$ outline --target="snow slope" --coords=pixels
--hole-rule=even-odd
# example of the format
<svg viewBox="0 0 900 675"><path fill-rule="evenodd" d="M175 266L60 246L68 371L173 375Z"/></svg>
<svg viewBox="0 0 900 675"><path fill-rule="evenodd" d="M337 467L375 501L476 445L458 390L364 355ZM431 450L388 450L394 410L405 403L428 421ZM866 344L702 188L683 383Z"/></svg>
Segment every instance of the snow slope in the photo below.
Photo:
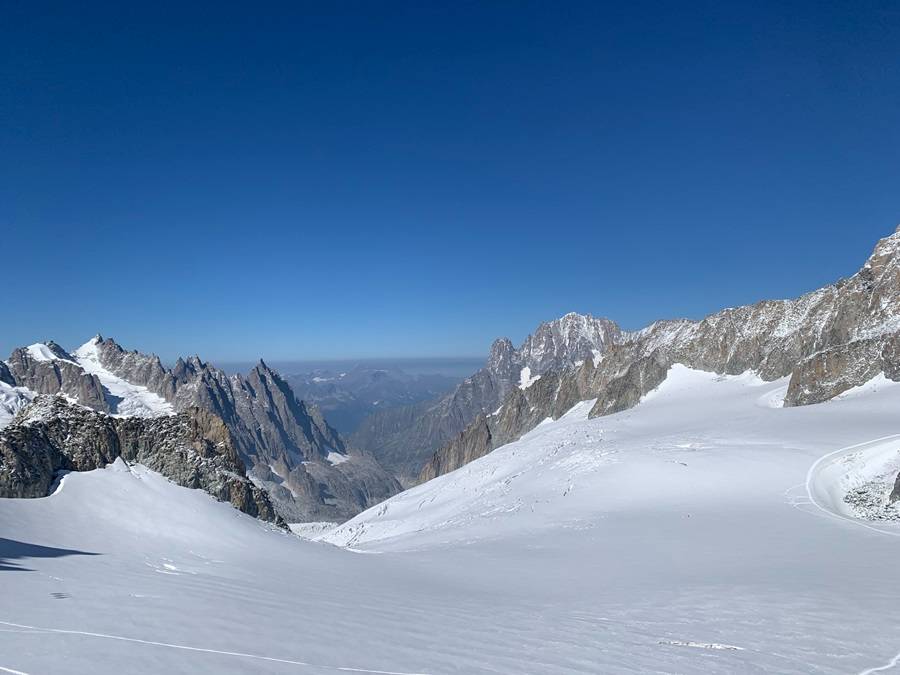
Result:
<svg viewBox="0 0 900 675"><path fill-rule="evenodd" d="M764 404L784 382L764 383L751 376L720 377L676 367L664 384L634 409L588 421L589 402L481 459L400 495L323 535L346 549L308 541L269 528L198 492L178 488L146 470L122 466L66 476L59 491L45 500L0 500L0 667L33 675L50 672L401 673L870 673L891 663L900 650L900 606L894 594L899 527L886 521L873 528L843 510L847 475L876 479L900 452L900 417L900 387L871 387L843 400L802 408L774 408Z"/></svg>
<svg viewBox="0 0 900 675"><path fill-rule="evenodd" d="M79 365L88 373L96 375L105 389L111 394L113 405L114 415L124 417L131 416L154 417L174 414L174 409L172 405L156 393L149 391L146 387L133 384L115 375L102 366L97 347L98 339L96 336L73 352Z"/></svg>

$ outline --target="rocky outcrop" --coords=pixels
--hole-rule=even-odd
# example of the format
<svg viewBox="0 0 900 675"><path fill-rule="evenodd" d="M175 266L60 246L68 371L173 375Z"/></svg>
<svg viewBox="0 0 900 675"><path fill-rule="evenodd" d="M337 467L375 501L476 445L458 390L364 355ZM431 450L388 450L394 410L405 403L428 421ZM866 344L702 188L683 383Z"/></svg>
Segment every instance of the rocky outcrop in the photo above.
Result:
<svg viewBox="0 0 900 675"><path fill-rule="evenodd" d="M480 415L490 414L515 390L534 386L544 374L594 360L625 336L615 323L607 319L571 313L556 320L543 323L517 349L507 337L495 340L485 367L461 383L449 394L437 400L380 412L365 419L351 439L354 444L372 452L380 462L407 483L415 482L420 470L438 447L455 437Z"/></svg>
<svg viewBox="0 0 900 675"><path fill-rule="evenodd" d="M41 346L48 348L51 358L44 357L41 353L30 348L18 348L13 351L8 360L8 372L13 381L8 384L24 387L38 394L62 394L97 411L109 412L110 408L103 388L97 376L88 373L77 363L74 357L51 341Z"/></svg>
<svg viewBox="0 0 900 675"><path fill-rule="evenodd" d="M900 336L895 335L885 339L860 340L824 350L802 361L793 371L785 401L786 406L806 405L830 399L853 387L859 386L883 373L890 379L900 382Z"/></svg>
<svg viewBox="0 0 900 675"><path fill-rule="evenodd" d="M862 269L852 277L792 300L767 301L721 311L700 321L660 321L636 333L624 333L593 361L543 378L520 392L512 392L497 411L480 419L434 453L419 478L425 480L455 468L523 435L546 417L557 418L578 401L596 399L590 416L611 414L635 406L644 395L662 383L674 363L721 374L739 374L753 369L766 381L791 376L784 405L805 405L825 401L882 373L891 379L900 381L900 227L895 234L880 241Z"/></svg>
<svg viewBox="0 0 900 675"><path fill-rule="evenodd" d="M211 413L196 408L171 416L151 418L115 418L68 402L61 397L39 396L30 405L19 413L11 424L0 433L0 497L42 497L48 494L59 471L87 471L104 467L119 458L146 466L184 487L200 489L254 517L282 524L266 494L248 479L227 427L221 419Z"/></svg>
<svg viewBox="0 0 900 675"><path fill-rule="evenodd" d="M432 459L421 471L420 478L422 482L454 470L486 454L492 449L502 443L495 444L490 426L485 415L480 414L470 425L439 453L435 453Z"/></svg>

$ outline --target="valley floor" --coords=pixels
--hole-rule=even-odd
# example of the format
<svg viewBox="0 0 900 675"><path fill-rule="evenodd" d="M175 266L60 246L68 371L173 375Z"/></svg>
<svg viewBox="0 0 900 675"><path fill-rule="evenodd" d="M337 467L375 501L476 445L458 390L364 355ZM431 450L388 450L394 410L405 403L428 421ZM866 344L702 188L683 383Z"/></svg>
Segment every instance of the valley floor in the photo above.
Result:
<svg viewBox="0 0 900 675"><path fill-rule="evenodd" d="M588 421L588 404L463 468L404 493L311 541L272 529L203 494L174 486L153 473L118 463L102 471L67 475L56 494L41 500L0 500L0 672L28 673L512 673L889 673L900 649L900 603L896 594L900 524L857 520L859 507L890 519L895 512L883 502L900 461L900 386L878 381L831 403L801 408L775 408L786 382L764 383L751 376L720 377L676 367L662 386L631 411ZM849 505L843 495L866 493L863 507Z"/></svg>

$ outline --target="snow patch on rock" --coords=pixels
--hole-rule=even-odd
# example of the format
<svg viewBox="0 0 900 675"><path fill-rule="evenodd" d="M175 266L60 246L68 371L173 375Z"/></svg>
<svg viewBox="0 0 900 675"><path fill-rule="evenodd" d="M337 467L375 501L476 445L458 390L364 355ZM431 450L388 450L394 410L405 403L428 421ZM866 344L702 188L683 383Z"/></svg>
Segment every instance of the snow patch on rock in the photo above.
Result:
<svg viewBox="0 0 900 675"><path fill-rule="evenodd" d="M147 387L133 384L111 373L101 364L98 346L99 339L95 337L74 351L74 355L78 363L87 373L95 375L111 396L110 401L114 416L125 417L133 416L148 417L156 417L175 414L174 406L159 395L150 391Z"/></svg>
<svg viewBox="0 0 900 675"><path fill-rule="evenodd" d="M541 375L531 375L531 367L525 366L520 370L520 378L518 386L520 389L525 390L540 379Z"/></svg>

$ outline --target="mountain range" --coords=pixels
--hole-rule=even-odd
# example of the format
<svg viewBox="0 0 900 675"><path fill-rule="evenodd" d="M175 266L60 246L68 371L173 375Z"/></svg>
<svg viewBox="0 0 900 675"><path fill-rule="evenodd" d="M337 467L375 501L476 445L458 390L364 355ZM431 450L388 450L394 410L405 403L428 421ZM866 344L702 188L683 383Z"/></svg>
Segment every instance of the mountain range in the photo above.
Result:
<svg viewBox="0 0 900 675"><path fill-rule="evenodd" d="M410 486L446 474L522 436L544 421L559 419L577 404L591 400L590 418L628 410L661 384L675 364L726 376L753 371L766 382L788 377L776 404L791 407L827 401L878 376L900 381L900 230L881 240L858 273L793 300L769 300L717 312L701 320L661 320L637 331L625 331L610 319L572 313L540 325L518 348L506 337L494 341L485 366L443 395L398 406L407 398L424 397L448 384L447 380L408 377L376 368L344 373L322 373L295 379L300 395L261 359L247 374L228 374L194 356L165 367L158 357L124 349L113 340L98 335L70 353L51 340L16 349L0 366L0 496L34 496L47 494L59 472L100 467L120 456L153 468L180 485L199 487L251 514L276 522L343 521ZM364 417L348 441L328 423L311 398L337 405L351 395L370 411L383 394L391 407Z"/></svg>
<svg viewBox="0 0 900 675"><path fill-rule="evenodd" d="M791 376L779 403L787 407L824 402L883 373L889 380L900 381L900 226L894 234L879 241L870 257L855 275L792 300L769 300L717 312L700 321L684 320L659 321L637 332L624 332L608 321L610 340L598 356L569 368L553 369L528 387L513 387L495 412L479 414L464 431L436 451L418 476L421 482L451 471L521 436L547 418L558 419L580 401L594 400L589 416L602 416L630 408L663 382L672 365L677 364L720 374L738 374L751 370L767 381Z"/></svg>
<svg viewBox="0 0 900 675"><path fill-rule="evenodd" d="M282 518L292 521L345 519L399 491L400 485L367 453L350 448L315 407L298 400L287 383L261 360L247 375L229 375L195 357L179 359L172 368L166 368L156 356L123 349L114 340L97 336L70 353L52 341L15 349L6 362L0 365L0 412L9 424L0 437L7 455L17 454L9 444L23 426L35 426L35 418L26 408L37 395L58 395L62 400L54 410L66 413L74 422L96 421L96 417L79 416L72 408L79 405L114 418L160 418L178 414L197 421L200 410L213 415L227 431L220 440L229 447L230 469L240 476L245 472L255 487L264 490ZM0 494L19 494L24 488L8 475L0 474ZM55 469L81 465L70 461ZM44 475L37 484L45 488L47 481ZM166 476L179 476L184 466ZM11 414L22 411L14 420Z"/></svg>

